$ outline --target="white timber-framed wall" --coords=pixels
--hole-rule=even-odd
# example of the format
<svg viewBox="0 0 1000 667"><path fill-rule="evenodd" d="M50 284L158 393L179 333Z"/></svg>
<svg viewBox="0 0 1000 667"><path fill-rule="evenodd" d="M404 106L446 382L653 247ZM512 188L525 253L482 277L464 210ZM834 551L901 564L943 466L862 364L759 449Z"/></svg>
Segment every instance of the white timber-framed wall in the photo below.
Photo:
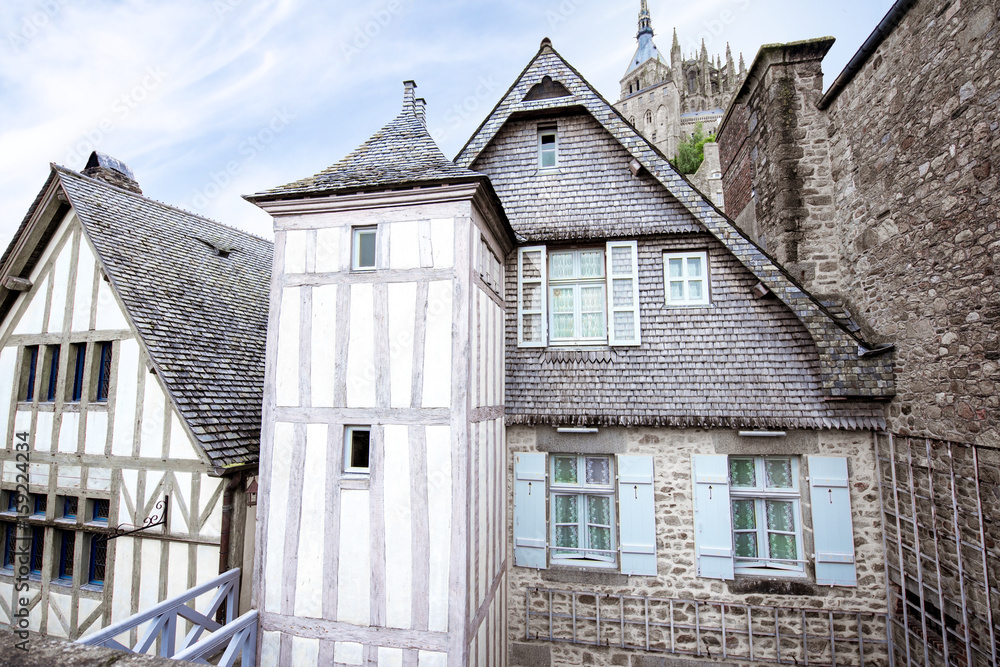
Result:
<svg viewBox="0 0 1000 667"><path fill-rule="evenodd" d="M45 535L40 572L29 580L30 630L49 636L76 639L125 618L218 575L225 479L212 475L213 467L181 418L112 286L85 231L72 209L63 205L59 220L30 274L31 289L21 294L0 327L0 429L5 434L0 454L3 464L0 486L5 511L9 493L16 488L15 433L28 432L30 448L30 495L47 497L46 513L26 519L23 530L41 529ZM121 523L139 527L148 516L162 514L155 505L169 495L168 524L139 534L107 541L104 585L90 584L90 541ZM47 402L47 374L39 354L33 400L27 402L20 386L26 374L25 348L32 346L61 345L55 399ZM113 344L108 400L95 401L101 342ZM14 571L0 568L0 625L10 625L13 608ZM59 579L62 531L75 533L71 578ZM72 401L72 387L75 377L75 344L87 343L82 397ZM107 523L90 520L93 500L110 501ZM79 499L76 518L63 517L65 496ZM0 512L2 527L14 526L16 512ZM232 532L243 540L242 526Z"/></svg>
<svg viewBox="0 0 1000 667"><path fill-rule="evenodd" d="M261 203L276 221L262 438L254 606L261 611L261 664L433 667L506 664L506 540L504 392L504 304L502 269L512 244L481 185L472 184ZM344 474L344 433L348 426L371 426L370 474ZM354 227L377 228L376 269L351 270Z"/></svg>

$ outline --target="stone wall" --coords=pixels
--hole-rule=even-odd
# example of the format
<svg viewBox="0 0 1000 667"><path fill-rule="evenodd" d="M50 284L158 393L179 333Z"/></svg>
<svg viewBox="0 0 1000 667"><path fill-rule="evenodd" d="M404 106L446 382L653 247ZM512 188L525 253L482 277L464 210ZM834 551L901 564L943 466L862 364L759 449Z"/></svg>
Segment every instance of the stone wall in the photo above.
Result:
<svg viewBox="0 0 1000 667"><path fill-rule="evenodd" d="M558 434L551 428L509 427L507 433L508 455L508 502L513 506L513 453L529 451L645 454L654 456L654 488L657 523L658 577L625 576L614 570L596 570L566 566L537 570L511 566L509 572L509 627L511 665L544 666L594 664L624 665L641 664L646 652L615 648L584 647L538 640L525 641L525 617L526 591L531 587L579 592L578 617L593 615L593 593L620 594L692 600L713 600L746 604L885 612L885 584L873 436L871 432L791 431L784 439L741 438L733 431L693 429L604 429L596 436ZM816 586L810 564L803 579L769 579L740 575L732 582L699 578L695 561L692 462L693 454L801 455L802 516L805 554L812 554L812 523L805 455L815 454L848 457L858 577L858 588ZM676 605L674 616L678 623L693 622L692 605ZM605 639L613 629L616 609L605 609ZM884 639L884 626L865 625L870 639ZM701 646L716 655L720 645L705 634ZM698 647L693 633L677 633L676 640ZM580 621L577 637L584 640L591 625ZM508 516L508 532L513 533L513 511ZM533 611L544 611L546 605L533 602ZM513 564L512 540L508 541L508 557ZM736 650L739 642L730 637L729 649ZM794 652L783 643L786 660ZM537 632L542 622L535 620L532 632ZM868 654L869 664L880 664Z"/></svg>
<svg viewBox="0 0 1000 667"><path fill-rule="evenodd" d="M709 142L704 145L704 158L696 173L688 177L690 182L701 192L709 198L717 207L722 208L724 204L723 188L721 175L720 154L719 144L715 142Z"/></svg>
<svg viewBox="0 0 1000 667"><path fill-rule="evenodd" d="M844 290L876 332L897 345L897 398L889 409L890 424L893 432L1000 446L1000 305L996 288L1000 287L1000 205L997 201L1000 146L1000 6L989 0L919 1L829 108L832 174L836 192L836 228L843 241L841 263L848 273Z"/></svg>

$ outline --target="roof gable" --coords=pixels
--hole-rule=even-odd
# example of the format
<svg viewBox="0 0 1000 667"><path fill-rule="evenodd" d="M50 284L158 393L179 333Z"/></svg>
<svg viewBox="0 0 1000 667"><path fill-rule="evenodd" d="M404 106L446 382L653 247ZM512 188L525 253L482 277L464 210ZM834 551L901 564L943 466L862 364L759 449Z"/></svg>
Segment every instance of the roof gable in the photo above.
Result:
<svg viewBox="0 0 1000 667"><path fill-rule="evenodd" d="M223 467L257 463L259 447L270 270L273 247L270 242L54 165L51 178L5 254L4 275L8 275L13 260L25 251L35 252L21 242L30 235L32 219L42 222L36 210L59 198L72 207L131 323L174 405L213 465Z"/></svg>
<svg viewBox="0 0 1000 667"><path fill-rule="evenodd" d="M479 157L514 114L583 107L655 178L683 205L692 216L798 316L810 333L819 351L824 390L834 397L887 397L894 394L894 382L891 358L885 354L870 354L878 349L863 340L838 319L817 299L807 292L775 261L743 234L741 230L673 169L666 157L644 138L570 65L544 40L540 50L455 159L456 164L469 166ZM524 100L527 91L540 82L546 75L559 82L571 92L572 97L538 100Z"/></svg>

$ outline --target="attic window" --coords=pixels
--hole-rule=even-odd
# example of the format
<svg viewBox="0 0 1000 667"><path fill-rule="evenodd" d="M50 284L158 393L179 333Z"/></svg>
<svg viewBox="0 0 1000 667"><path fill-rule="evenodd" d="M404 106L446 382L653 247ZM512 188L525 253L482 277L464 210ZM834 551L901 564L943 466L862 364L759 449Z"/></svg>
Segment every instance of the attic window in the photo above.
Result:
<svg viewBox="0 0 1000 667"><path fill-rule="evenodd" d="M530 89L522 101L534 101L548 99L552 99L572 96L572 93L561 83L557 81L553 81L551 77L545 76L541 81Z"/></svg>
<svg viewBox="0 0 1000 667"><path fill-rule="evenodd" d="M538 165L540 170L552 170L558 168L558 144L557 129L554 127L544 127L538 129L538 148L539 160Z"/></svg>

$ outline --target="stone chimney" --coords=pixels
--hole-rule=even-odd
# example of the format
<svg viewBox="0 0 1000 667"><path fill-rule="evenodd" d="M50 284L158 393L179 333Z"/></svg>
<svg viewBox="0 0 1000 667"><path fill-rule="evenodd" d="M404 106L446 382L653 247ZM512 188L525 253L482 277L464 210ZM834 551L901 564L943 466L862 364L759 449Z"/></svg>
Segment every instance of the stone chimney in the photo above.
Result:
<svg viewBox="0 0 1000 667"><path fill-rule="evenodd" d="M415 113L418 118L426 128L426 100L423 98L417 98L415 101Z"/></svg>
<svg viewBox="0 0 1000 667"><path fill-rule="evenodd" d="M409 110L414 110L417 84L413 80L409 80L404 82L404 103L403 107L404 111Z"/></svg>
<svg viewBox="0 0 1000 667"><path fill-rule="evenodd" d="M113 186L141 195L142 191L132 171L126 164L111 156L94 151L91 155L82 173L86 176L104 181Z"/></svg>

